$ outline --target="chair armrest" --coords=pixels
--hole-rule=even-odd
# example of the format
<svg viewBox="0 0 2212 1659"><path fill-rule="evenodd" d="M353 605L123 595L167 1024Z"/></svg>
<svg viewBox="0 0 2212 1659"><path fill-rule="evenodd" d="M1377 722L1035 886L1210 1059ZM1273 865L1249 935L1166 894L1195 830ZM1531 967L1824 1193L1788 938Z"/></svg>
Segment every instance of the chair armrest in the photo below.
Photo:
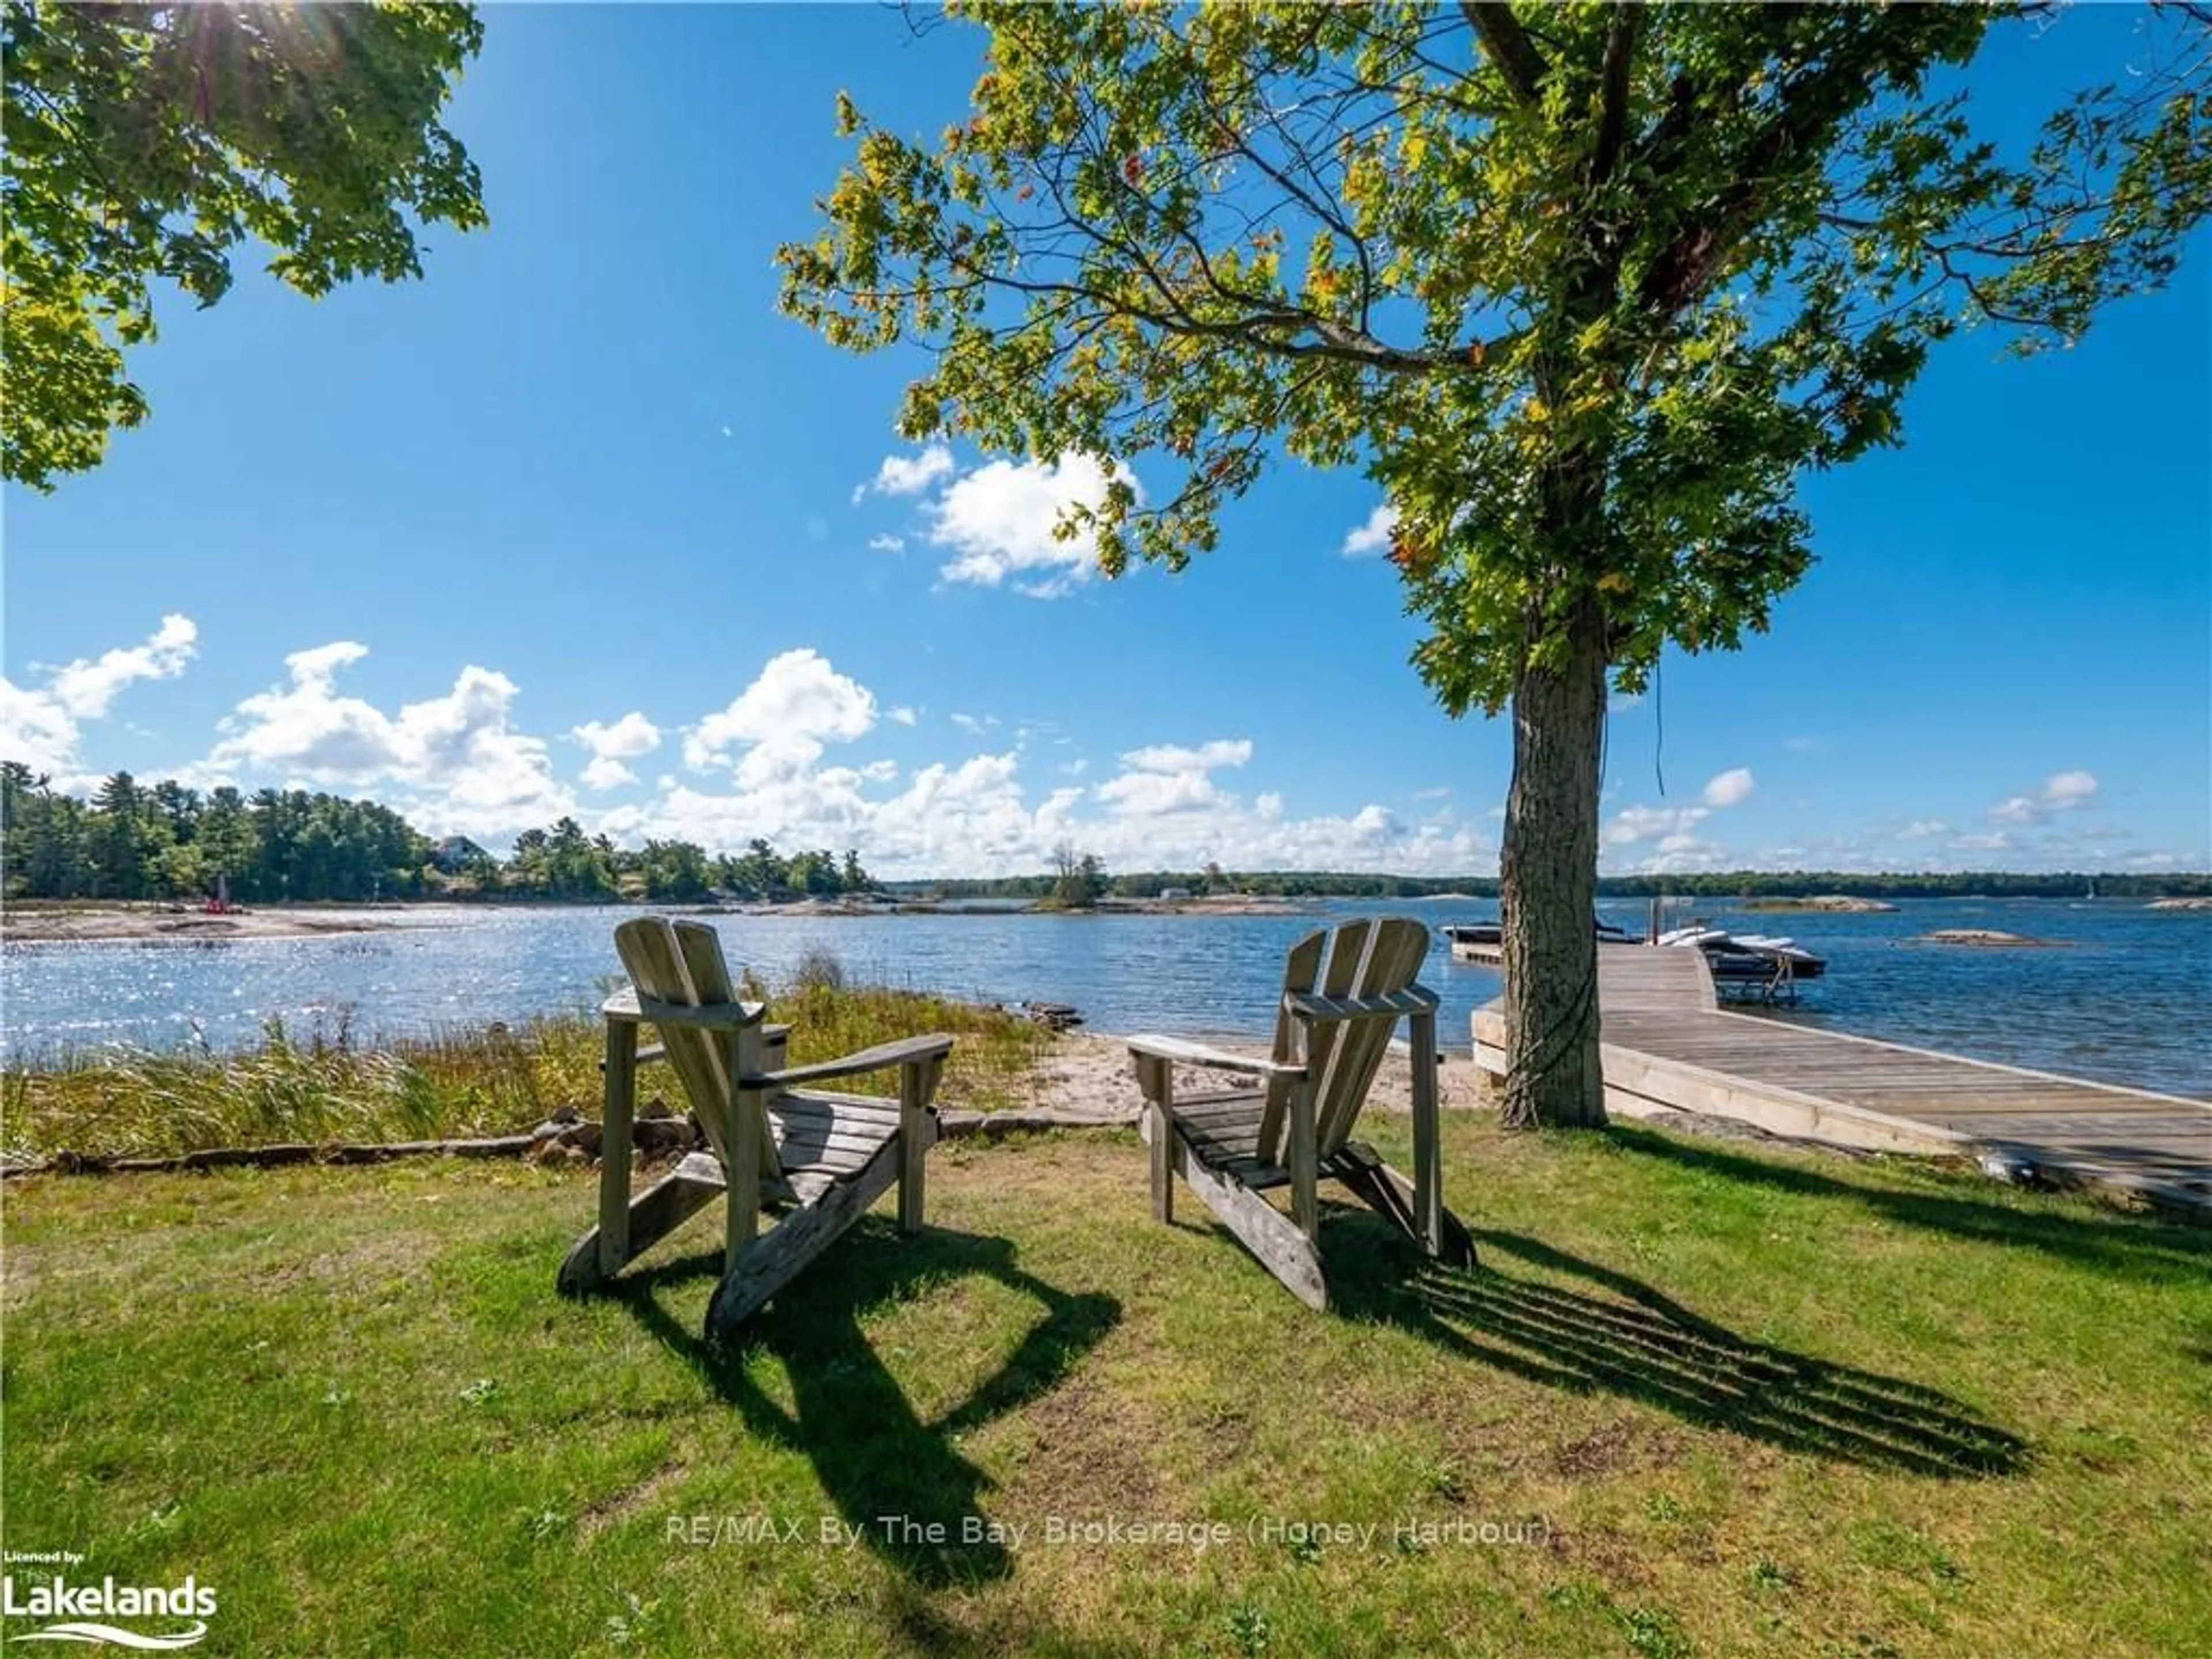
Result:
<svg viewBox="0 0 2212 1659"><path fill-rule="evenodd" d="M1184 1040L1145 1033L1125 1040L1131 1053L1176 1064L1214 1069L1258 1073L1268 1077L1301 1078L1306 1074L1306 1066L1288 1065L1268 1059L1235 1054Z"/></svg>
<svg viewBox="0 0 2212 1659"><path fill-rule="evenodd" d="M676 1026L721 1030L748 1027L762 1021L767 1011L767 1004L735 1002L714 1004L702 1006L672 1004L641 996L633 988L611 995L602 1003L602 1013L610 1019L630 1023L647 1023L664 1027Z"/></svg>
<svg viewBox="0 0 2212 1659"><path fill-rule="evenodd" d="M869 1073L949 1054L955 1041L950 1035L934 1034L893 1041L833 1060L745 1076L739 1080L743 1088L781 1089L814 1081Z"/></svg>
<svg viewBox="0 0 2212 1659"><path fill-rule="evenodd" d="M1436 1011L1439 1005L1437 994L1418 984L1369 998L1332 997L1318 993L1286 993L1283 1000L1285 1007L1297 1018L1317 1024L1418 1015Z"/></svg>

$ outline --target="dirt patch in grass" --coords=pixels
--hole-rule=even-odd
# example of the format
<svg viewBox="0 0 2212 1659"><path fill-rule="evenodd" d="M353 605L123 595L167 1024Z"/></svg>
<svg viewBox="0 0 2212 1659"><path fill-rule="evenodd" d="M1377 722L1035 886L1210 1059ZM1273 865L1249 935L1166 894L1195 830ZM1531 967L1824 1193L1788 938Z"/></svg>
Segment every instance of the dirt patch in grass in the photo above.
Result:
<svg viewBox="0 0 2212 1659"><path fill-rule="evenodd" d="M310 1256L277 1256L247 1268L245 1276L274 1293L300 1285L362 1286L392 1277L421 1272L445 1245L437 1235L417 1228L371 1231L338 1248L323 1250Z"/></svg>
<svg viewBox="0 0 2212 1659"><path fill-rule="evenodd" d="M1602 1480L1626 1473L1679 1465L1686 1455L1682 1434L1645 1422L1625 1419L1613 1422L1564 1444L1549 1449L1544 1461L1553 1473L1575 1480Z"/></svg>
<svg viewBox="0 0 2212 1659"><path fill-rule="evenodd" d="M1074 1516L1114 1513L1139 1516L1154 1510L1162 1488L1145 1449L1158 1443L1149 1413L1125 1395L1111 1392L1089 1379L1078 1378L1033 1403L1024 1414L1024 1425L1034 1439L1006 1492L1007 1501L1017 1510Z"/></svg>

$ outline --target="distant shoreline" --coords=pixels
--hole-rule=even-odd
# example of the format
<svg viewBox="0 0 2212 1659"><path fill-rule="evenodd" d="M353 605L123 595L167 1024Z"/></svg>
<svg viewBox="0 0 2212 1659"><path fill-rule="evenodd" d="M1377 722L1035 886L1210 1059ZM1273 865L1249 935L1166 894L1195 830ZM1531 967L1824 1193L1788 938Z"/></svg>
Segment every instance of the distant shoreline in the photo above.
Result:
<svg viewBox="0 0 2212 1659"><path fill-rule="evenodd" d="M461 925L485 915L554 909L649 909L676 916L848 919L886 916L1047 916L1108 918L1121 916L1293 917L1322 914L1320 905L1352 896L1286 896L1224 894L1218 896L1108 898L1090 909L1061 909L1042 901L957 897L937 900L896 897L671 902L542 899L459 902L438 899L240 907L218 915L197 906L155 902L15 901L0 910L0 939L10 943L198 943L327 937L391 931L431 920ZM1895 912L1899 904L1833 894L1805 898L1760 897L1743 902L1746 910L1851 913ZM2135 899L2146 908L2170 912L2212 912L2212 896ZM1368 900L1377 911L1401 903L1495 902L1457 893ZM1930 902L1985 896L1928 896Z"/></svg>
<svg viewBox="0 0 2212 1659"><path fill-rule="evenodd" d="M1112 899L1088 910L1057 910L1030 902L1012 904L960 900L858 902L805 899L775 903L674 903L638 906L585 901L540 901L464 903L429 900L386 902L380 904L238 907L222 914L172 903L64 901L10 904L0 916L0 939L10 943L186 943L311 938L392 931L409 925L398 918L430 916L459 924L486 915L546 909L651 908L672 915L707 918L752 916L837 919L908 915L1058 915L1107 917L1125 915L1292 916L1311 913L1311 905L1293 900L1226 896L1188 899Z"/></svg>
<svg viewBox="0 0 2212 1659"><path fill-rule="evenodd" d="M1741 907L1749 911L1825 912L1844 914L1895 913L1899 908L1896 903L1858 896L1827 895L1799 897L1792 896L1757 897L1746 901Z"/></svg>

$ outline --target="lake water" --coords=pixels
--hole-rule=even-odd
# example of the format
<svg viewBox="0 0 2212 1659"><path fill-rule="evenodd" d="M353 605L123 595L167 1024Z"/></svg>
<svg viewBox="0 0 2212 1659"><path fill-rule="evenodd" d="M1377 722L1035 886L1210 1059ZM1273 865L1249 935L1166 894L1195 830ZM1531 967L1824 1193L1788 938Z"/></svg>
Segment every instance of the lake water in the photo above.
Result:
<svg viewBox="0 0 2212 1659"><path fill-rule="evenodd" d="M2198 1096L2212 1095L2212 914L2150 910L2139 901L1957 900L1908 902L1896 914L1745 913L1705 900L1697 914L1721 926L1790 936L1828 959L1829 969L1782 1018L2014 1064ZM274 940L8 944L0 950L0 1051L15 1057L115 1043L164 1047L201 1039L219 1048L252 1042L272 1017L301 1031L346 1020L357 1037L412 1033L594 1006L617 971L611 929L630 911L595 908L397 910L388 932ZM1265 1035L1286 946L1317 924L1380 908L1441 926L1494 915L1494 905L1462 901L1317 903L1300 916L1036 915L727 916L716 918L732 964L750 963L773 984L811 951L831 951L850 977L993 1001L1045 1000L1075 1005L1094 1030ZM1439 931L1424 979L1444 998L1441 1038L1450 1050L1465 1052L1470 1012L1499 992L1494 971L1451 963ZM1912 937L1946 927L1994 928L2063 942L2055 949L1978 949L1910 945ZM1604 917L1641 931L1643 901L1603 904Z"/></svg>

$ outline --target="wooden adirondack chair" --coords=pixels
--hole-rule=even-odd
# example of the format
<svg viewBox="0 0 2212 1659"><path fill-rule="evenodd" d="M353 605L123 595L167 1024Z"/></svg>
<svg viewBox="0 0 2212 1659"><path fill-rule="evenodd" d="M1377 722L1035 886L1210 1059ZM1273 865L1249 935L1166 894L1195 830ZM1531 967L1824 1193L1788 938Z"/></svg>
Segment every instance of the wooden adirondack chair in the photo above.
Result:
<svg viewBox="0 0 2212 1659"><path fill-rule="evenodd" d="M1317 1245L1317 1179L1329 1175L1409 1233L1428 1255L1468 1266L1474 1261L1471 1236L1442 1203L1435 1027L1437 997L1414 980L1427 951L1428 929L1413 920L1358 920L1309 935L1290 951L1271 1057L1263 1062L1173 1038L1142 1035L1128 1040L1146 1106L1155 1218L1172 1219L1172 1176L1179 1173L1219 1219L1302 1301L1319 1310L1328 1298ZM1413 1178L1409 1182L1350 1135L1400 1018L1407 1019L1412 1043ZM1261 1088L1176 1097L1171 1071L1176 1065L1261 1075ZM1291 1188L1288 1215L1261 1194L1282 1185Z"/></svg>
<svg viewBox="0 0 2212 1659"><path fill-rule="evenodd" d="M708 1334L726 1334L757 1310L897 1182L900 1228L911 1234L923 1224L924 1159L938 1133L931 1103L952 1037L942 1034L898 1040L833 1061L793 1068L782 1065L785 1028L764 1024L765 1006L738 1000L714 928L654 916L630 921L616 929L617 948L633 985L602 1005L607 1026L599 1222L571 1249L558 1277L562 1291L580 1293L599 1285L719 1194L727 1201L725 1273L708 1306ZM630 1175L636 1067L665 1059L678 1076L709 1145L632 1201ZM901 1078L896 1100L826 1092L799 1085L896 1067ZM764 1204L791 1206L772 1230L760 1236L759 1218ZM655 1026L661 1045L640 1050L640 1025Z"/></svg>

